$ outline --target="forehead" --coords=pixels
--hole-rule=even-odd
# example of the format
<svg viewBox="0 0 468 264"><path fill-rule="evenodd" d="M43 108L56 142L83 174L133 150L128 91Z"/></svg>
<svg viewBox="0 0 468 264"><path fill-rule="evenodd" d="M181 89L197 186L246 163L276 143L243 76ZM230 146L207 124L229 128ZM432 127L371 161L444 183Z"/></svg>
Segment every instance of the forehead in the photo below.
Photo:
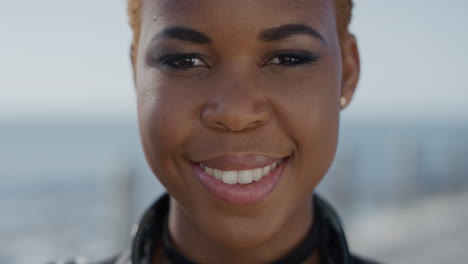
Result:
<svg viewBox="0 0 468 264"><path fill-rule="evenodd" d="M178 25L188 25L199 28L214 26L231 24L244 29L250 29L273 26L290 23L301 23L312 24L315 28L319 29L331 23L335 26L334 15L334 7L333 0L143 0L142 19L143 26L148 24L166 26L177 24Z"/></svg>
<svg viewBox="0 0 468 264"><path fill-rule="evenodd" d="M234 4L250 4L259 5L265 7L265 5L278 7L282 9L292 10L296 9L317 8L321 4L326 4L332 0L143 0L143 4L151 4L159 7L160 8L165 8L169 9L173 8L177 10L192 8L197 6L202 7L206 7L219 5L228 7Z"/></svg>

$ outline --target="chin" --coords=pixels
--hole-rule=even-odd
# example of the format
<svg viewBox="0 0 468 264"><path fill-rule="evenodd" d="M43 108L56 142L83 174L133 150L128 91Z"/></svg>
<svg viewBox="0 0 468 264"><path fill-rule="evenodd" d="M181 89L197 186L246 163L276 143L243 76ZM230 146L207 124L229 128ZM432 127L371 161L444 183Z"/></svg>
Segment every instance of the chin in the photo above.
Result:
<svg viewBox="0 0 468 264"><path fill-rule="evenodd" d="M264 217L253 216L249 217L237 217L222 215L216 217L212 217L213 221L200 223L200 227L205 234L206 234L213 240L214 244L220 245L222 248L229 249L234 251L258 248L272 240L279 232L286 221L280 217L271 218L271 215Z"/></svg>

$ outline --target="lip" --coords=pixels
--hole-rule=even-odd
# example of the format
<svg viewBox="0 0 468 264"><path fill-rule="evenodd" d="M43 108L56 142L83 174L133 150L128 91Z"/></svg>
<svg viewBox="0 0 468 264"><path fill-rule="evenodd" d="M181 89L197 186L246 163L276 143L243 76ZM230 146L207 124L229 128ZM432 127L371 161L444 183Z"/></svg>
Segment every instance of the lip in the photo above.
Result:
<svg viewBox="0 0 468 264"><path fill-rule="evenodd" d="M226 203L237 206L244 206L257 203L265 199L275 188L278 184L283 174L284 169L288 163L290 157L282 158L283 162L279 166L266 175L259 181L244 185L238 184L227 184L219 180L208 174L201 168L200 163L192 162L192 167L195 174L200 182L206 190L218 199ZM247 169L252 169L254 164L256 166L260 164L257 159L257 163L248 163L241 166L240 162L226 167L231 169L235 166L236 170ZM263 164L266 166L281 159L272 159L271 163ZM225 165L228 163L223 163L221 164ZM264 161L271 159L269 158Z"/></svg>

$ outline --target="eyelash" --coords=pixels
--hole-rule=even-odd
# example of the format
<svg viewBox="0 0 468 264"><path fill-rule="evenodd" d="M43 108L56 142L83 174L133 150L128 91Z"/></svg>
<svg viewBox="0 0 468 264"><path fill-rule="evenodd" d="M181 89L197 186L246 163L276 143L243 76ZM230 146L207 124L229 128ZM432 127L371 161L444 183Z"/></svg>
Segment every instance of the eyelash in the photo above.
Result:
<svg viewBox="0 0 468 264"><path fill-rule="evenodd" d="M277 53L272 57L265 63L262 65L277 65L283 67L296 67L315 62L319 59L318 55L312 53L304 52L283 52L281 53ZM273 63L272 61L277 61Z"/></svg>
<svg viewBox="0 0 468 264"><path fill-rule="evenodd" d="M208 67L208 65L200 56L196 54L189 53L187 54L175 54L164 56L160 59L158 60L161 65L166 66L172 69L179 70L187 70L191 68L198 67L204 67L202 66ZM193 61L197 59L199 64L201 62L202 65L198 65L196 64L198 63ZM189 65L186 64L189 63Z"/></svg>
<svg viewBox="0 0 468 264"><path fill-rule="evenodd" d="M167 67L173 70L183 71L198 67L206 67L210 68L209 66L202 57L196 54L192 53L185 54L176 54L168 55L164 56L158 60L159 64ZM262 65L263 66L272 65L276 65L282 67L295 67L318 61L319 57L315 54L306 52L284 52L280 53L277 53Z"/></svg>

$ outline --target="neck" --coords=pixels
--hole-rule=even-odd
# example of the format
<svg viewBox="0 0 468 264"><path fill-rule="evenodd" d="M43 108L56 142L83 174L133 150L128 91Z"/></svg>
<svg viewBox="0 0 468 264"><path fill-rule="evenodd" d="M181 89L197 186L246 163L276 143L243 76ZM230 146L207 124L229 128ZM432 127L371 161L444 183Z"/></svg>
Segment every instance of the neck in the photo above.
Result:
<svg viewBox="0 0 468 264"><path fill-rule="evenodd" d="M189 217L175 200L171 198L171 204L169 214L169 231L172 237L174 244L181 253L196 263L271 263L285 255L297 246L304 238L311 227L313 216L312 199L309 198L303 201L293 212L280 229L260 244L256 243L249 243L248 238L248 232L244 238L245 245L253 245L248 247L233 247L225 241L219 241L210 237L209 232L205 232ZM319 264L318 254L314 253L305 263L310 264ZM155 254L160 256L161 251L158 250L159 254ZM222 239L230 239L226 237Z"/></svg>

